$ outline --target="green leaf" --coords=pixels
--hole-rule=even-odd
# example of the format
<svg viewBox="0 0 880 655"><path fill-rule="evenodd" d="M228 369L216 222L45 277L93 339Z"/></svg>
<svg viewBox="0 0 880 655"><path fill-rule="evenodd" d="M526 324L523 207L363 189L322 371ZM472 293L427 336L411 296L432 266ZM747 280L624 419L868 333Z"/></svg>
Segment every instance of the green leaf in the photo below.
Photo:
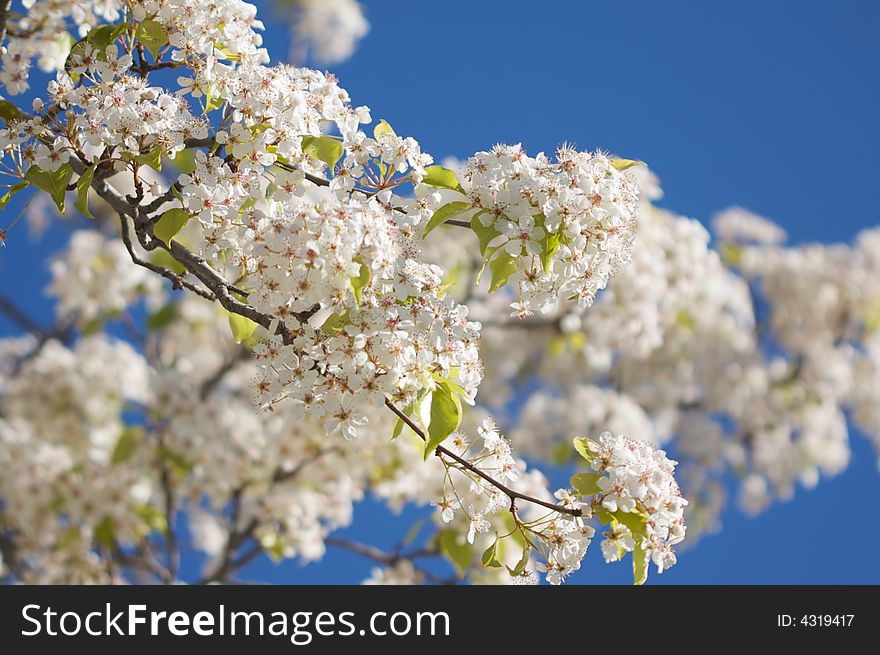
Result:
<svg viewBox="0 0 880 655"><path fill-rule="evenodd" d="M113 548L115 544L115 522L112 517L106 516L94 527L93 533L95 541L109 550Z"/></svg>
<svg viewBox="0 0 880 655"><path fill-rule="evenodd" d="M489 292L494 292L506 285L510 276L517 271L516 260L512 255L503 250L489 262L489 266L491 274L491 282Z"/></svg>
<svg viewBox="0 0 880 655"><path fill-rule="evenodd" d="M244 316L234 313L229 313L228 319L233 338L238 344L248 339L254 332L258 326L256 322Z"/></svg>
<svg viewBox="0 0 880 655"><path fill-rule="evenodd" d="M164 250L160 249L155 249L150 255L150 261L154 264L172 271L180 275L184 274L186 270L171 254Z"/></svg>
<svg viewBox="0 0 880 655"><path fill-rule="evenodd" d="M102 316L95 316L84 324L81 329L82 336L89 336L97 333L102 330L104 321Z"/></svg>
<svg viewBox="0 0 880 655"><path fill-rule="evenodd" d="M128 23L124 22L119 24L106 24L100 25L92 29L87 35L86 40L94 45L100 56L105 56L105 51L107 47L118 39L128 27Z"/></svg>
<svg viewBox="0 0 880 655"><path fill-rule="evenodd" d="M549 273L551 269L552 258L562 243L561 228L559 232L551 233L547 232L541 242L542 249L541 256L541 260L545 273Z"/></svg>
<svg viewBox="0 0 880 655"><path fill-rule="evenodd" d="M408 530L401 543L402 547L407 547L413 543L425 525L426 519L423 518L415 522Z"/></svg>
<svg viewBox="0 0 880 655"><path fill-rule="evenodd" d="M392 434L392 440L396 439L401 433L406 424L403 420L398 417L395 423ZM403 413L408 417L412 415L413 408L412 404L403 409Z"/></svg>
<svg viewBox="0 0 880 655"><path fill-rule="evenodd" d="M649 556L649 551L643 548L643 538L635 538L635 547L632 553L633 559L633 563L634 585L643 585L647 579L650 559Z"/></svg>
<svg viewBox="0 0 880 655"><path fill-rule="evenodd" d="M140 164L148 166L158 171L161 171L161 164L163 152L161 146L157 145L147 153L139 154L133 156L133 160Z"/></svg>
<svg viewBox="0 0 880 655"><path fill-rule="evenodd" d="M22 113L15 104L5 99L0 99L0 118L2 118L6 124L22 119Z"/></svg>
<svg viewBox="0 0 880 655"><path fill-rule="evenodd" d="M25 174L25 179L38 188L48 193L52 198L58 208L59 212L63 214L65 207L65 194L73 172L72 167L68 164L64 164L53 172L48 172L43 170L36 165L32 165Z"/></svg>
<svg viewBox="0 0 880 655"><path fill-rule="evenodd" d="M375 140L378 140L381 135L386 134L390 134L396 137L397 136L395 132L388 122L384 119L381 119L378 124L374 128L373 132Z"/></svg>
<svg viewBox="0 0 880 655"><path fill-rule="evenodd" d="M612 514L600 506L593 509L593 514L601 523L605 525L609 525L615 520Z"/></svg>
<svg viewBox="0 0 880 655"><path fill-rule="evenodd" d="M421 183L431 187L451 189L463 193L465 193L457 179L454 171L438 165L435 165L426 167L426 174Z"/></svg>
<svg viewBox="0 0 880 655"><path fill-rule="evenodd" d="M427 427L428 437L423 458L427 459L434 450L438 446L453 432L460 426L462 415L461 401L445 381L437 384L431 396L430 413L430 419Z"/></svg>
<svg viewBox="0 0 880 655"><path fill-rule="evenodd" d="M164 446L160 446L158 452L161 458L174 467L179 473L187 473L193 470L194 466L194 463L178 453L169 449Z"/></svg>
<svg viewBox="0 0 880 655"><path fill-rule="evenodd" d="M613 158L609 161L613 167L619 171L623 171L634 166L639 165L646 165L644 161L618 158Z"/></svg>
<svg viewBox="0 0 880 655"><path fill-rule="evenodd" d="M455 201L446 204L440 207L434 212L425 229L424 234L425 237L432 231L451 218L471 208L470 203L462 201Z"/></svg>
<svg viewBox="0 0 880 655"><path fill-rule="evenodd" d="M331 335L339 334L348 322L348 309L346 311L340 314L333 313L327 318L321 326L321 330L326 334Z"/></svg>
<svg viewBox="0 0 880 655"><path fill-rule="evenodd" d="M743 257L743 248L738 245L727 243L722 243L719 248L719 254L723 262L728 266L737 267L741 265Z"/></svg>
<svg viewBox="0 0 880 655"><path fill-rule="evenodd" d="M95 219L90 211L88 205L88 198L89 192L97 165L93 164L82 173L76 183L77 191L77 195L75 203L75 208L88 218Z"/></svg>
<svg viewBox="0 0 880 655"><path fill-rule="evenodd" d="M213 86L208 89L206 94L205 107L203 115L220 108L226 103L226 99L222 97L213 95Z"/></svg>
<svg viewBox="0 0 880 655"><path fill-rule="evenodd" d="M465 571L473 564L474 554L474 549L463 537L460 533L455 530L444 530L439 533L439 545L441 553L453 564L459 576L463 576Z"/></svg>
<svg viewBox="0 0 880 655"><path fill-rule="evenodd" d="M111 464L115 465L123 463L132 457L143 435L143 429L139 427L126 427L122 432L119 437L112 453L111 460Z"/></svg>
<svg viewBox="0 0 880 655"><path fill-rule="evenodd" d="M151 530L165 534L168 529L168 524L166 516L164 512L158 508L151 505L139 505L134 507L135 512L146 524Z"/></svg>
<svg viewBox="0 0 880 655"><path fill-rule="evenodd" d="M573 441L574 448L585 460L591 463L595 458L596 454L598 451L598 444L595 442L587 438L575 438Z"/></svg>
<svg viewBox="0 0 880 655"><path fill-rule="evenodd" d="M492 240L502 234L491 224L488 226L483 225L479 218L485 210L483 210L474 215L471 220L471 228L477 236L479 241L481 255L486 256L488 245Z"/></svg>
<svg viewBox="0 0 880 655"><path fill-rule="evenodd" d="M149 316L147 320L147 329L154 332L163 330L175 321L178 316L178 306L174 303L168 303Z"/></svg>
<svg viewBox="0 0 880 655"><path fill-rule="evenodd" d="M498 552L498 539L497 536L493 542L482 554L481 561L484 567L500 568L503 565L497 560Z"/></svg>
<svg viewBox="0 0 880 655"><path fill-rule="evenodd" d="M310 154L322 161L328 164L330 172L332 173L336 164L342 156L344 149L342 143L335 139L324 136L317 137L313 136L302 136L302 152Z"/></svg>
<svg viewBox="0 0 880 655"><path fill-rule="evenodd" d="M8 203L11 199L11 197L20 191L30 186L30 183L25 181L26 182L21 182L11 186L7 191L0 199L0 209L3 209Z"/></svg>
<svg viewBox="0 0 880 655"><path fill-rule="evenodd" d="M195 171L196 167L195 161L195 154L197 150L193 148L187 148L177 152L175 156L171 161L172 164L177 171L184 174L189 174Z"/></svg>
<svg viewBox="0 0 880 655"><path fill-rule="evenodd" d="M594 496L602 493L601 489L598 485L598 480L604 476L599 473L579 473L571 477L570 482L573 488L582 496Z"/></svg>
<svg viewBox="0 0 880 655"><path fill-rule="evenodd" d="M162 241L170 247L172 239L179 233L190 219L190 214L187 210L180 208L177 208L166 211L159 219L153 229L154 236Z"/></svg>
<svg viewBox="0 0 880 655"><path fill-rule="evenodd" d="M153 20L145 20L138 25L135 35L135 38L142 43L147 50L151 53L154 59L158 59L158 52L161 47L169 43L169 39L164 29L161 24Z"/></svg>
<svg viewBox="0 0 880 655"><path fill-rule="evenodd" d="M260 544L263 549L275 563L277 563L284 559L284 544L279 535L275 533L269 533L261 536L259 540Z"/></svg>
<svg viewBox="0 0 880 655"><path fill-rule="evenodd" d="M615 520L625 526L635 535L639 535L643 537L647 536L647 517L638 512L625 512L619 510L609 513Z"/></svg>
<svg viewBox="0 0 880 655"><path fill-rule="evenodd" d="M361 304L363 288L370 284L371 276L371 272L369 267L361 261L360 264L360 271L358 277L351 277L350 282L357 304ZM355 261L360 261L356 257Z"/></svg>
<svg viewBox="0 0 880 655"><path fill-rule="evenodd" d="M532 548L527 542L523 547L521 559L519 561L513 568L507 567L509 572L513 576L518 576L524 571L529 561Z"/></svg>

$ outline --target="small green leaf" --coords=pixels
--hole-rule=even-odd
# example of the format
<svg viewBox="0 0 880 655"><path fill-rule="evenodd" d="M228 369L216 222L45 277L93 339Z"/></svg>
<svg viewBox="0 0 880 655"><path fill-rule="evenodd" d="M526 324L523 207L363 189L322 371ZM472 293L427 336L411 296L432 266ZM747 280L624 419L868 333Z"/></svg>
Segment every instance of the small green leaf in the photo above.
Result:
<svg viewBox="0 0 880 655"><path fill-rule="evenodd" d="M157 59L159 49L170 42L162 25L156 21L152 20L145 20L138 25L135 35L136 39L141 42L144 46L152 55L154 59Z"/></svg>
<svg viewBox="0 0 880 655"><path fill-rule="evenodd" d="M361 261L360 264L360 271L358 277L351 277L350 281L357 304L360 305L362 300L362 292L363 288L370 284L371 276L371 272L369 267ZM359 261L356 257L355 261Z"/></svg>
<svg viewBox="0 0 880 655"><path fill-rule="evenodd" d="M149 316L147 320L147 329L153 332L160 331L164 329L174 322L178 316L178 306L174 303L168 303Z"/></svg>
<svg viewBox="0 0 880 655"><path fill-rule="evenodd" d="M509 572L513 576L518 576L524 571L529 562L532 548L527 542L523 547L521 559L519 561L513 568L507 567Z"/></svg>
<svg viewBox="0 0 880 655"><path fill-rule="evenodd" d="M5 99L0 99L0 116L6 124L22 119L22 113L15 104Z"/></svg>
<svg viewBox="0 0 880 655"><path fill-rule="evenodd" d="M454 171L438 165L435 165L426 167L426 174L421 183L431 187L451 189L463 193L465 193L457 179Z"/></svg>
<svg viewBox="0 0 880 655"><path fill-rule="evenodd" d="M7 191L0 199L0 209L4 208L15 194L31 185L30 183L25 181L26 182L21 182L11 186Z"/></svg>
<svg viewBox="0 0 880 655"><path fill-rule="evenodd" d="M492 293L506 285L510 276L517 271L516 260L512 255L503 250L489 262L489 266L492 277L489 292Z"/></svg>
<svg viewBox="0 0 880 655"><path fill-rule="evenodd" d="M593 441L587 438L575 438L573 441L574 448L585 460L591 463L595 458L596 454L598 451L598 445Z"/></svg>
<svg viewBox="0 0 880 655"><path fill-rule="evenodd" d="M88 205L88 198L89 192L93 179L96 168L95 163L82 173L76 183L77 189L77 195L75 203L75 208L88 218L95 219L90 211Z"/></svg>
<svg viewBox="0 0 880 655"><path fill-rule="evenodd" d="M172 239L180 232L189 220L191 216L187 210L180 208L176 208L167 211L159 218L153 229L154 236L170 247Z"/></svg>
<svg viewBox="0 0 880 655"><path fill-rule="evenodd" d="M461 401L445 381L440 381L436 386L431 396L430 413L430 419L427 426L428 438L425 449L424 458L427 459L434 450L453 432L460 426L462 415Z"/></svg>
<svg viewBox="0 0 880 655"><path fill-rule="evenodd" d="M86 37L86 41L94 45L98 59L104 61L107 59L106 48L117 40L125 31L128 27L128 23L124 22L116 25L112 24L100 25L92 29Z"/></svg>
<svg viewBox="0 0 880 655"><path fill-rule="evenodd" d="M425 524L426 520L424 519L420 519L413 524L408 530L401 543L403 547L407 547L413 543L421 531Z"/></svg>
<svg viewBox="0 0 880 655"><path fill-rule="evenodd" d="M112 43L114 41L113 34L117 27L115 24L102 24L91 29L86 37L86 41L94 45L96 49L102 50Z"/></svg>
<svg viewBox="0 0 880 655"><path fill-rule="evenodd" d="M96 542L109 550L113 548L115 544L115 522L112 517L106 516L94 527L93 534Z"/></svg>
<svg viewBox="0 0 880 655"><path fill-rule="evenodd" d="M635 547L632 553L633 563L634 585L643 585L647 579L650 559L650 555L649 551L643 548L643 538L635 538Z"/></svg>
<svg viewBox="0 0 880 655"><path fill-rule="evenodd" d="M284 559L284 544L278 534L274 533L269 533L261 536L259 540L260 544L263 549L275 563L277 563Z"/></svg>
<svg viewBox="0 0 880 655"><path fill-rule="evenodd" d="M425 237L432 231L448 220L461 213L471 208L470 203L462 201L455 201L446 204L440 207L434 212L425 229L424 234Z"/></svg>
<svg viewBox="0 0 880 655"><path fill-rule="evenodd" d="M552 258L562 243L562 236L561 231L553 233L546 233L541 242L542 249L541 256L542 263L545 273L549 273L551 269Z"/></svg>
<svg viewBox="0 0 880 655"><path fill-rule="evenodd" d="M111 460L111 464L115 465L123 463L129 459L134 453L142 437L143 429L139 427L126 427L122 432L119 437L112 453Z"/></svg>
<svg viewBox="0 0 880 655"><path fill-rule="evenodd" d="M254 332L258 326L256 322L244 316L234 313L229 313L229 323L233 338L238 344L248 339Z"/></svg>
<svg viewBox="0 0 880 655"><path fill-rule="evenodd" d="M163 152L161 146L157 145L146 153L134 155L133 160L140 164L148 166L157 171L161 171L161 164Z"/></svg>
<svg viewBox="0 0 880 655"><path fill-rule="evenodd" d="M378 124L374 128L373 132L375 140L378 140L381 135L386 134L390 134L395 137L397 136L395 132L388 122L384 119L381 119Z"/></svg>
<svg viewBox="0 0 880 655"><path fill-rule="evenodd" d="M439 533L439 547L441 552L454 566L459 576L463 576L465 571L473 564L474 556L474 549L463 537L460 533L455 530L445 530Z"/></svg>
<svg viewBox="0 0 880 655"><path fill-rule="evenodd" d="M53 172L48 172L43 170L36 165L32 165L27 171L25 175L25 179L38 188L48 193L52 198L58 208L59 212L63 214L65 209L65 194L73 172L72 167L68 164L64 164Z"/></svg>
<svg viewBox="0 0 880 655"><path fill-rule="evenodd" d="M503 565L497 560L498 550L498 539L497 536L493 542L482 554L481 561L484 567L500 568Z"/></svg>
<svg viewBox="0 0 880 655"><path fill-rule="evenodd" d="M135 512L146 524L150 530L166 534L168 529L168 523L164 512L158 508L151 505L139 505L134 507Z"/></svg>
<svg viewBox="0 0 880 655"><path fill-rule="evenodd" d="M639 165L646 165L644 161L618 158L614 158L609 161L613 167L619 171L623 171L634 166Z"/></svg>
<svg viewBox="0 0 880 655"><path fill-rule="evenodd" d="M598 480L604 476L598 473L579 473L571 477L570 482L573 488L582 496L594 496L602 493L602 489L598 485Z"/></svg>
<svg viewBox="0 0 880 655"><path fill-rule="evenodd" d="M171 161L172 164L177 171L184 174L190 174L196 170L195 157L196 149L191 148L187 148L177 152L175 156Z"/></svg>
<svg viewBox="0 0 880 655"><path fill-rule="evenodd" d="M610 513L615 520L625 526L635 535L639 535L643 537L647 536L647 517L638 512L625 512L619 510Z"/></svg>
<svg viewBox="0 0 880 655"><path fill-rule="evenodd" d="M348 322L348 310L340 314L333 313L327 318L321 326L321 330L326 334L331 335L339 334Z"/></svg>
<svg viewBox="0 0 880 655"><path fill-rule="evenodd" d="M226 99L222 97L214 95L213 86L208 89L206 94L205 107L203 115L220 108L226 103Z"/></svg>
<svg viewBox="0 0 880 655"><path fill-rule="evenodd" d="M310 154L322 161L328 164L330 172L333 172L336 164L342 156L344 149L342 143L335 139L324 136L317 137L313 136L304 136L302 139L302 152Z"/></svg>
<svg viewBox="0 0 880 655"><path fill-rule="evenodd" d="M392 434L392 440L396 439L401 433L406 424L402 419L398 417L395 423ZM412 415L413 408L412 404L403 409L403 413L408 417Z"/></svg>
<svg viewBox="0 0 880 655"><path fill-rule="evenodd" d="M471 220L471 228L477 236L479 241L481 254L485 259L487 252L488 244L502 233L495 229L493 223L487 226L482 224L479 217L486 210L482 210L473 216Z"/></svg>
<svg viewBox="0 0 880 655"><path fill-rule="evenodd" d="M160 446L158 453L163 460L170 464L180 473L187 473L193 470L194 466L194 463L178 453L169 449L164 446Z"/></svg>
<svg viewBox="0 0 880 655"><path fill-rule="evenodd" d="M722 262L731 267L737 267L741 265L743 257L743 248L738 245L727 243L722 243L719 248L719 252Z"/></svg>
<svg viewBox="0 0 880 655"><path fill-rule="evenodd" d="M186 271L185 267L166 251L161 249L155 249L150 255L150 260L153 264L172 271L180 275L184 274Z"/></svg>
<svg viewBox="0 0 880 655"><path fill-rule="evenodd" d="M103 329L104 320L102 316L95 316L85 323L81 328L81 332L83 336L89 336L97 333Z"/></svg>

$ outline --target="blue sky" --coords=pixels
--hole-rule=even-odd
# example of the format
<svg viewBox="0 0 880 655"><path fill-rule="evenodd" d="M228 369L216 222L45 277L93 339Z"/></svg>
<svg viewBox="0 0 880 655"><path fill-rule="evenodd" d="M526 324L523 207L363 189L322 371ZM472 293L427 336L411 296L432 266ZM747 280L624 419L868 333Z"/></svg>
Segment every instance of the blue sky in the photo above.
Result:
<svg viewBox="0 0 880 655"><path fill-rule="evenodd" d="M633 1L622 3L445 0L441 3L366 0L371 29L352 60L332 68L357 104L370 105L374 119L387 118L399 134L414 136L434 157L465 156L499 142L521 142L530 152L551 151L562 141L647 161L661 178L667 207L707 222L713 213L735 203L777 220L795 241L849 241L860 230L880 222L876 193L880 164L878 65L880 61L880 4L865 2L736 2L714 3ZM651 583L880 583L880 565L875 554L880 532L872 507L880 491L876 457L864 437L852 434L853 463L844 474L750 519L731 508L724 517L724 530L681 555L679 565L662 576L651 574ZM40 244L28 244L23 229L0 255L0 289L48 323L52 308L40 295L47 278L45 268L30 276L34 259L58 248L65 235L62 228ZM292 562L277 568L266 560L255 563L244 577L285 582L357 582L367 574L372 564L347 553L331 552L322 564L302 567ZM418 514L417 510L394 520L379 503L366 502L344 535L390 547ZM629 564L604 565L597 547L572 583L629 583ZM285 57L289 38L269 2L256 2L267 25L266 43L274 59ZM0 317L0 335L13 329Z"/></svg>

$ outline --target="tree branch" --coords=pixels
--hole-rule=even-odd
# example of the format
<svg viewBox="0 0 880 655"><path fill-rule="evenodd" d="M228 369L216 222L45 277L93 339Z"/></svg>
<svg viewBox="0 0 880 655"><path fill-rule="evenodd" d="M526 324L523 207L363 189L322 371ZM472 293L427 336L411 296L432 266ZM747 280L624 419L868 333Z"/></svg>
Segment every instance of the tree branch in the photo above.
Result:
<svg viewBox="0 0 880 655"><path fill-rule="evenodd" d="M7 34L7 24L9 12L13 0L0 0L0 45L2 45L6 38Z"/></svg>
<svg viewBox="0 0 880 655"><path fill-rule="evenodd" d="M578 516L582 516L582 510L563 507L519 492L508 487L490 476L471 463L440 444L435 450L436 456L447 456L469 471L475 474L507 495L512 505L517 500L522 500L562 513ZM429 441L421 428L408 416L393 404L390 400L386 399L385 404L395 415L414 431L424 442Z"/></svg>

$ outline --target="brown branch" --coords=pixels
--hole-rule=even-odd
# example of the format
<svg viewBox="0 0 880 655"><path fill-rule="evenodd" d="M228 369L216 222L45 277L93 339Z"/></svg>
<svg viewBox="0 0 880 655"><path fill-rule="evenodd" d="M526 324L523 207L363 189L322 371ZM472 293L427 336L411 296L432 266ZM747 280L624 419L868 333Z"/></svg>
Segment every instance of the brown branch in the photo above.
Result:
<svg viewBox="0 0 880 655"><path fill-rule="evenodd" d="M243 347L237 347L233 356L227 358L219 368L208 378L203 382L200 388L200 398L203 400L220 384L225 376L229 373L241 362L246 361L249 357L249 353L247 349Z"/></svg>
<svg viewBox="0 0 880 655"><path fill-rule="evenodd" d="M12 301L8 298L4 296L0 296L0 310L3 313L27 332L31 334L41 341L50 338L50 333L46 332L42 327Z"/></svg>
<svg viewBox="0 0 880 655"><path fill-rule="evenodd" d="M511 508L516 500L523 500L552 510L561 513L565 513L574 516L582 516L582 510L566 508L514 490L493 478L468 461L441 445L434 450L437 457L445 455L455 461L464 468L478 476L507 495L511 502ZM429 441L421 428L408 416L393 404L390 400L386 399L385 404L395 415L414 431L424 442Z"/></svg>
<svg viewBox="0 0 880 655"><path fill-rule="evenodd" d="M414 560L419 558L438 557L439 553L428 550L417 550L409 553L397 552L385 552L373 546L355 541L333 536L326 536L325 543L329 546L349 551L378 563L391 567L402 561L407 561L411 563L418 574L424 577L427 581L437 584L455 584L456 579L446 579L435 575L421 567L417 566Z"/></svg>
<svg viewBox="0 0 880 655"><path fill-rule="evenodd" d="M6 38L7 34L7 24L9 12L13 0L0 0L0 45L2 45Z"/></svg>
<svg viewBox="0 0 880 655"><path fill-rule="evenodd" d="M176 273L139 257L134 250L129 228L128 221L125 215L119 214L121 226L121 233L123 242L133 263L139 266L143 267L168 279L172 282L172 286L175 290L185 288L208 300L215 301L215 296L210 291L200 288Z"/></svg>

